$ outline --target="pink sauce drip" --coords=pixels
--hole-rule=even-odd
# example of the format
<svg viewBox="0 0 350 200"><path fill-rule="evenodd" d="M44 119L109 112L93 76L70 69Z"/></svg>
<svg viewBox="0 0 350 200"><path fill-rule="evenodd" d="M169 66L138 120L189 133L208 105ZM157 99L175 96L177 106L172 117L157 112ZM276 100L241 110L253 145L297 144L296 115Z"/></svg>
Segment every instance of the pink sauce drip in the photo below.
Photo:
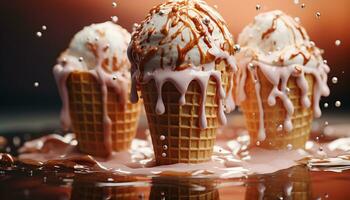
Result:
<svg viewBox="0 0 350 200"><path fill-rule="evenodd" d="M311 102L307 95L309 88L305 76L307 74L311 74L315 80L313 99L313 104L314 114L317 118L321 116L321 110L319 104L321 96L328 96L330 92L327 82L327 75L330 71L328 65L320 63L316 67L302 66L295 64L284 66L275 66L262 62L254 61L250 62L256 67L253 69L249 69L249 60L243 60L239 63L240 67L237 81L236 79L237 87L236 93L237 99L237 104L241 104L246 98L245 87L247 76L247 71L249 70L253 80L256 80L255 86L259 105L260 121L259 130L259 140L265 140L266 136L264 125L264 112L261 99L259 79L256 71L258 68L269 81L274 86L268 98L268 104L271 106L275 106L277 98L281 99L286 110L287 114L284 124L284 129L289 132L293 129L293 127L291 119L294 112L294 107L287 93L287 83L291 76L296 77L298 86L301 92L301 99L302 105L306 108L311 107Z"/></svg>
<svg viewBox="0 0 350 200"><path fill-rule="evenodd" d="M68 130L71 126L71 118L69 108L69 99L67 87L67 80L70 74L75 71L89 72L90 74L94 76L101 86L103 109L103 115L104 141L106 150L111 153L112 151L111 130L112 122L108 115L108 107L107 103L108 99L108 87L113 88L119 99L123 105L127 100L128 90L130 82L128 78L127 78L129 74L125 72L117 72L109 73L104 70L102 66L102 62L107 55L103 47L107 46L109 44L99 44L97 51L99 56L96 68L91 70L83 69L81 66L82 64L76 61L78 58L67 56L66 63L62 64L57 64L54 68L53 72L57 83L63 106L62 105L61 118L61 122L64 130Z"/></svg>

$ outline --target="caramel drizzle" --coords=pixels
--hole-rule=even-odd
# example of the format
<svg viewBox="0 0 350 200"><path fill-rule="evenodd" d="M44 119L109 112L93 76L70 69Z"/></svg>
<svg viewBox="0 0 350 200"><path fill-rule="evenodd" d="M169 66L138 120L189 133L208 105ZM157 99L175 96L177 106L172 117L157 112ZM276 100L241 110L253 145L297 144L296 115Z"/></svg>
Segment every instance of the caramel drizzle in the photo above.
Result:
<svg viewBox="0 0 350 200"><path fill-rule="evenodd" d="M311 57L308 58L304 53L300 52L294 54L292 54L289 59L289 60L293 59L299 55L301 55L302 56L304 60L303 65L305 65L310 61Z"/></svg>
<svg viewBox="0 0 350 200"><path fill-rule="evenodd" d="M206 54L198 43L202 39L209 48L212 48L210 39L208 36L213 33L214 27L209 23L207 24L203 23L203 18L208 17L215 23L222 33L225 41L224 43L229 45L220 45L220 49L228 51L232 54L234 53L233 42L231 35L228 32L224 21L220 19L204 8L199 3L194 1L184 0L176 3L172 2L167 2L151 9L148 15L141 25L135 32L132 37L132 41L134 41L129 49L128 53L130 60L134 63L139 63L138 66L133 66L139 68L140 71L144 71L144 65L156 55L158 48L154 47L150 47L147 51L140 47L143 41L138 40L143 33L143 25L150 21L152 17L160 11L162 7L172 6L171 10L167 15L167 20L159 32L165 36L159 43L159 45L166 44L181 35L181 39L184 40L182 32L187 28L189 29L191 34L190 41L183 47L177 46L178 56L176 63L177 68L183 69L182 68L189 65L184 64L187 53L197 46L199 51L201 60L201 64L212 61L216 58L208 52ZM182 24L176 32L169 36L170 28L177 26L181 22ZM150 38L154 31L150 30L149 29L146 41L149 42ZM188 14L192 11L199 15L195 17L192 17ZM172 65L172 57L167 64ZM161 58L161 66L163 69L163 58ZM206 25L209 35L204 28ZM160 52L162 56L166 53ZM194 24L194 29L192 24Z"/></svg>
<svg viewBox="0 0 350 200"><path fill-rule="evenodd" d="M280 16L281 15L276 15L273 20L272 23L271 27L263 33L261 39L263 40L269 37L272 33L276 31L277 21L277 20Z"/></svg>

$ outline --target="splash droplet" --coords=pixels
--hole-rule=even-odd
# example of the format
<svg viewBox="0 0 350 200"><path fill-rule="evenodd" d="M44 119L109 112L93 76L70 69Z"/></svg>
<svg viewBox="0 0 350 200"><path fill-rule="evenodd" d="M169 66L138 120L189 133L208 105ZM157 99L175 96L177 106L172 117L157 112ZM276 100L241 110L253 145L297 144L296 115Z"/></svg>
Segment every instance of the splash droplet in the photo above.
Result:
<svg viewBox="0 0 350 200"><path fill-rule="evenodd" d="M36 34L36 36L40 38L41 36L42 38L42 32L38 31Z"/></svg>
<svg viewBox="0 0 350 200"><path fill-rule="evenodd" d="M34 87L37 87L35 88L39 87L39 82L34 82Z"/></svg>
<svg viewBox="0 0 350 200"><path fill-rule="evenodd" d="M256 144L258 146L260 146L261 142L259 141L257 141Z"/></svg>
<svg viewBox="0 0 350 200"><path fill-rule="evenodd" d="M292 150L293 149L293 145L292 144L288 144L287 147L288 150Z"/></svg>
<svg viewBox="0 0 350 200"><path fill-rule="evenodd" d="M325 121L324 125L327 126L329 125L329 122L327 121Z"/></svg>
<svg viewBox="0 0 350 200"><path fill-rule="evenodd" d="M82 57L80 57L78 58L79 62L81 62L85 59Z"/></svg>
<svg viewBox="0 0 350 200"><path fill-rule="evenodd" d="M340 107L341 106L341 102L340 101L336 101L335 104L336 107Z"/></svg>
<svg viewBox="0 0 350 200"><path fill-rule="evenodd" d="M203 22L206 26L207 25L210 23L210 19L207 17L206 16L203 20Z"/></svg>
<svg viewBox="0 0 350 200"><path fill-rule="evenodd" d="M306 6L303 2L301 5L301 8L305 8Z"/></svg>
<svg viewBox="0 0 350 200"><path fill-rule="evenodd" d="M250 70L254 70L255 69L255 65L253 63L249 63L248 66Z"/></svg>
<svg viewBox="0 0 350 200"><path fill-rule="evenodd" d="M162 157L166 157L168 155L166 153L162 153Z"/></svg>
<svg viewBox="0 0 350 200"><path fill-rule="evenodd" d="M335 43L336 46L340 46L341 45L341 41L340 40L336 40Z"/></svg>
<svg viewBox="0 0 350 200"><path fill-rule="evenodd" d="M240 52L241 48L239 44L235 44L237 45L234 45L234 49L236 53Z"/></svg>
<svg viewBox="0 0 350 200"><path fill-rule="evenodd" d="M261 5L259 4L256 5L256 9L258 12L261 8Z"/></svg>
<svg viewBox="0 0 350 200"><path fill-rule="evenodd" d="M115 80L117 79L117 76L115 75L113 75L112 79Z"/></svg>
<svg viewBox="0 0 350 200"><path fill-rule="evenodd" d="M119 19L117 16L112 16L111 18L112 22L117 23Z"/></svg>
<svg viewBox="0 0 350 200"><path fill-rule="evenodd" d="M328 108L329 106L329 104L328 103L324 103L324 108Z"/></svg>
<svg viewBox="0 0 350 200"><path fill-rule="evenodd" d="M163 147L164 150L167 150L168 148L167 144L166 146L165 144Z"/></svg>
<svg viewBox="0 0 350 200"><path fill-rule="evenodd" d="M337 77L333 77L332 79L332 83L335 84L339 83L338 82L338 78Z"/></svg>
<svg viewBox="0 0 350 200"><path fill-rule="evenodd" d="M117 3L116 2L112 2L112 7L115 8L117 7Z"/></svg>
<svg viewBox="0 0 350 200"><path fill-rule="evenodd" d="M42 28L42 30L45 30L43 31L47 30L47 26L45 25L43 25Z"/></svg>
<svg viewBox="0 0 350 200"><path fill-rule="evenodd" d="M277 131L279 132L283 130L283 125L281 123L279 126L278 124Z"/></svg>
<svg viewBox="0 0 350 200"><path fill-rule="evenodd" d="M163 135L161 135L160 138L161 141L164 141L166 137Z"/></svg>
<svg viewBox="0 0 350 200"><path fill-rule="evenodd" d="M316 14L316 18L318 18L318 20L321 16L321 13L320 12L316 12L315 16Z"/></svg>
<svg viewBox="0 0 350 200"><path fill-rule="evenodd" d="M328 64L328 61L327 60L323 60L324 65L325 64Z"/></svg>

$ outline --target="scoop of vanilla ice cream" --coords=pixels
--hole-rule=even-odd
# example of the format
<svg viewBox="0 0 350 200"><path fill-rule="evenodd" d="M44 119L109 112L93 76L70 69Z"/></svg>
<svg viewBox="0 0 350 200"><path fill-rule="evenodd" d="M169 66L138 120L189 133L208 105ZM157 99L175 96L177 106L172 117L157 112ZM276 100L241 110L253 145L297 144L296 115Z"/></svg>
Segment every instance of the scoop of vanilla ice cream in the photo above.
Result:
<svg viewBox="0 0 350 200"><path fill-rule="evenodd" d="M79 69L88 70L94 69L101 64L105 70L109 72L114 72L123 69L129 69L130 65L127 59L127 55L126 50L130 40L130 33L120 26L111 22L104 22L106 23L93 24L84 28L74 36L67 50L61 54L58 61L68 63Z"/></svg>
<svg viewBox="0 0 350 200"><path fill-rule="evenodd" d="M129 57L132 63L136 63L142 72L151 72L158 68L163 68L170 67L174 69L176 67L189 65L198 66L212 61L213 58L211 50L215 48L219 48L233 55L233 38L229 31L225 22L219 13L214 9L201 0L172 0L153 8L147 17L139 26L133 34L129 49Z"/></svg>
<svg viewBox="0 0 350 200"><path fill-rule="evenodd" d="M253 23L249 24L239 35L238 42L241 45L242 49L240 56L250 57L269 64L280 65L301 64L311 66L316 66L322 59L321 55L322 51L315 46L315 45L310 39L306 31L296 20L281 11L277 10L275 11L267 12L256 16Z"/></svg>

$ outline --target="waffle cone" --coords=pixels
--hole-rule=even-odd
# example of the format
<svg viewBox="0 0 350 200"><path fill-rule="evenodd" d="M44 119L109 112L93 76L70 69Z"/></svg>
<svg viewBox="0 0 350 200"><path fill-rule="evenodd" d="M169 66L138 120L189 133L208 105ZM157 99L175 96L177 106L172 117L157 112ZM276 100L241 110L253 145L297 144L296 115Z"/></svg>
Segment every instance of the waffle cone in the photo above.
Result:
<svg viewBox="0 0 350 200"><path fill-rule="evenodd" d="M311 185L311 181L309 173L308 168L304 166L298 166L285 170L280 171L273 174L265 175L258 178L258 183L251 184L247 187L245 200L249 200L264 199L268 200L283 199L288 199L307 200L312 198Z"/></svg>
<svg viewBox="0 0 350 200"><path fill-rule="evenodd" d="M156 162L158 165L162 165L180 163L197 163L209 161L211 158L216 137L216 132L219 125L218 116L218 101L219 97L217 93L217 84L214 78L210 78L206 93L206 100L205 107L207 122L207 128L202 130L199 126L201 98L201 89L197 81L191 82L185 95L186 105L179 105L180 94L174 85L169 82L165 83L162 89L162 96L165 107L165 113L161 115L157 115L155 111L158 96L156 86L153 80L147 83L141 85L141 91L152 139ZM229 74L222 73L222 82L226 89L229 78ZM226 66L223 62L217 65L217 69L224 72ZM159 139L162 135L166 138L163 140Z"/></svg>
<svg viewBox="0 0 350 200"><path fill-rule="evenodd" d="M72 127L78 141L79 150L85 153L97 156L108 156L110 152L109 152L104 143L105 137L103 125L103 109L102 94L100 85L94 76L87 72L72 72L68 79L67 84L69 97L70 113L72 121ZM136 104L132 104L128 102L124 104L119 103L118 97L112 88L108 88L108 115L112 122L111 134L112 146L112 150L117 151L121 151L129 149L132 141L135 136L137 129L137 125L140 113L140 103Z"/></svg>
<svg viewBox="0 0 350 200"><path fill-rule="evenodd" d="M212 200L216 200L220 199L218 190L215 186L215 181L208 179L203 179L176 177L158 177L152 179L152 185L150 195L150 199L156 199L189 200L195 199Z"/></svg>
<svg viewBox="0 0 350 200"><path fill-rule="evenodd" d="M114 177L110 173L104 177L97 177L97 179L101 179L96 181L96 177L91 178L87 177L92 175L86 175L75 177L72 187L71 200L99 200L103 199L120 200L139 200L138 188L130 185L132 184L126 185L124 184L128 182L136 182L132 178ZM107 182L106 181L111 178L115 181L115 186L104 186L102 182ZM123 183L123 186L118 186L117 187L118 183ZM96 183L102 183L100 186ZM95 174L94 174L96 176L100 176Z"/></svg>
<svg viewBox="0 0 350 200"><path fill-rule="evenodd" d="M292 117L293 130L289 132L279 129L279 125L283 125L287 115L286 110L281 100L278 97L275 106L269 106L267 100L272 90L273 86L258 69L258 74L261 86L261 90L260 92L264 114L264 125L266 134L266 138L264 141L260 141L260 147L271 149L286 149L289 144L292 145L292 149L304 148L307 140L311 131L313 118L313 112L312 105L308 108L303 107L301 101L301 92L297 85L295 77L291 77L288 82L287 85L290 90L289 97L293 104L294 108L294 113ZM240 105L245 118L246 126L250 135L252 144L256 144L258 140L259 124L259 110L255 87L255 84L250 75L247 76L245 91L247 96L245 101ZM312 98L314 81L312 75L306 75L306 79L309 85L308 96L312 102Z"/></svg>

